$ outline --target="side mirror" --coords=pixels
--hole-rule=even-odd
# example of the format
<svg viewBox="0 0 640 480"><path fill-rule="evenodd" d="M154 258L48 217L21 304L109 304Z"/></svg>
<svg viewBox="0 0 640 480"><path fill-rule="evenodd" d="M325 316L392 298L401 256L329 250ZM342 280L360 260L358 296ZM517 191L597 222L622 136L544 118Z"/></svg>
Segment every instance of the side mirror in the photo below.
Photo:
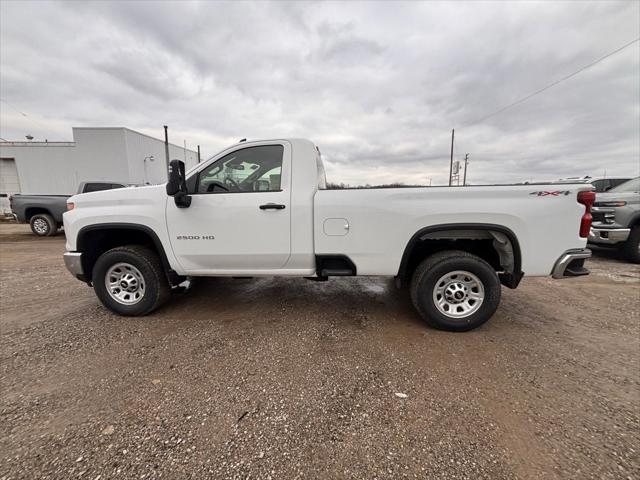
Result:
<svg viewBox="0 0 640 480"><path fill-rule="evenodd" d="M185 167L184 162L177 160L172 160L169 165L168 180L166 187L167 195L174 197L175 204L179 208L186 208L190 206L191 202L191 197L188 195L185 174Z"/></svg>

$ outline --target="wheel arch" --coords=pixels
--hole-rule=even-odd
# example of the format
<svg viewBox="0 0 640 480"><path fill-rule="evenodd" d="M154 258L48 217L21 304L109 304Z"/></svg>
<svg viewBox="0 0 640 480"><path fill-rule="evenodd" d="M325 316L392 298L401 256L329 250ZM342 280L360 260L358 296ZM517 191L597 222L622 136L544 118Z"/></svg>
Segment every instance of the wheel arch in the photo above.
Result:
<svg viewBox="0 0 640 480"><path fill-rule="evenodd" d="M56 221L54 216L52 212L48 209L44 207L38 206L28 206L24 208L25 216L25 220L28 224L32 217L39 214L46 214L50 216Z"/></svg>
<svg viewBox="0 0 640 480"><path fill-rule="evenodd" d="M504 235L509 241L513 256L513 265L510 272L499 273L500 280L502 284L510 288L516 288L524 274L521 270L522 260L520 246L516 234L509 228L501 225L482 223L450 223L434 225L422 228L416 232L406 244L401 260L397 276L401 280L407 280L415 267L412 263L414 254L421 244L427 240L431 240L429 236L436 233L452 231L459 232L467 232L480 231L489 233L494 232ZM458 238L450 237L449 240L454 244ZM456 246L453 249L465 250L464 247ZM501 256L494 245L493 248L496 251L496 255ZM463 235L458 239L465 239ZM430 254L420 257L424 258ZM435 253L440 250L436 250L432 253Z"/></svg>
<svg viewBox="0 0 640 480"><path fill-rule="evenodd" d="M84 226L77 233L76 251L82 252L82 265L86 281L90 282L93 267L98 257L107 250L120 246L135 244L149 246L157 253L168 280L173 285L179 284L184 278L177 274L171 267L164 246L155 231L151 228L145 225L125 223L108 223Z"/></svg>

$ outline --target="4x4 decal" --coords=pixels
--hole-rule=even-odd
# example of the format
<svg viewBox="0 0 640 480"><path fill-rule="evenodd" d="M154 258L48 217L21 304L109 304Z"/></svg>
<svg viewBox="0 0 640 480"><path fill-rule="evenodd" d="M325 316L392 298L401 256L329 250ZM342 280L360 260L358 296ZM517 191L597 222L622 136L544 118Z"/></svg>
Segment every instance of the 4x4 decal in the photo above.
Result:
<svg viewBox="0 0 640 480"><path fill-rule="evenodd" d="M541 191L531 192L530 195L543 196L553 196L568 195L572 192L567 190L568 191Z"/></svg>

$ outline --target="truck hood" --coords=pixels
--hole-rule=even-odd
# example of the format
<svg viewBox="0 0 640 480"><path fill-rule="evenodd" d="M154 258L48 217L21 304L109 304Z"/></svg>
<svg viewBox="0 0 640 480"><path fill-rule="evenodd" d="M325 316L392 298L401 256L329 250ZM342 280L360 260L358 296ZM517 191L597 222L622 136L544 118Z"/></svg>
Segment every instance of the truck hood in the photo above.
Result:
<svg viewBox="0 0 640 480"><path fill-rule="evenodd" d="M152 203L158 201L160 197L166 197L166 188L163 183L162 185L158 185L139 187L131 187L93 192L74 195L68 199L68 202L73 202L76 207L92 206L125 205Z"/></svg>

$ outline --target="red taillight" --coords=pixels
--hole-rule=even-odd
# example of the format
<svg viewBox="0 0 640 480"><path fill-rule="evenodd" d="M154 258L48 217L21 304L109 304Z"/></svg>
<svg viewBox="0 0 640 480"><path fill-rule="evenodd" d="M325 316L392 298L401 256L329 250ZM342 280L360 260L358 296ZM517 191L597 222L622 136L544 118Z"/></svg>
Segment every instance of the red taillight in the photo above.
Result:
<svg viewBox="0 0 640 480"><path fill-rule="evenodd" d="M591 191L583 191L578 193L577 202L585 206L585 212L582 217L581 220L579 235L583 238L587 238L591 227L592 220L591 209L594 203L596 197L595 192Z"/></svg>

